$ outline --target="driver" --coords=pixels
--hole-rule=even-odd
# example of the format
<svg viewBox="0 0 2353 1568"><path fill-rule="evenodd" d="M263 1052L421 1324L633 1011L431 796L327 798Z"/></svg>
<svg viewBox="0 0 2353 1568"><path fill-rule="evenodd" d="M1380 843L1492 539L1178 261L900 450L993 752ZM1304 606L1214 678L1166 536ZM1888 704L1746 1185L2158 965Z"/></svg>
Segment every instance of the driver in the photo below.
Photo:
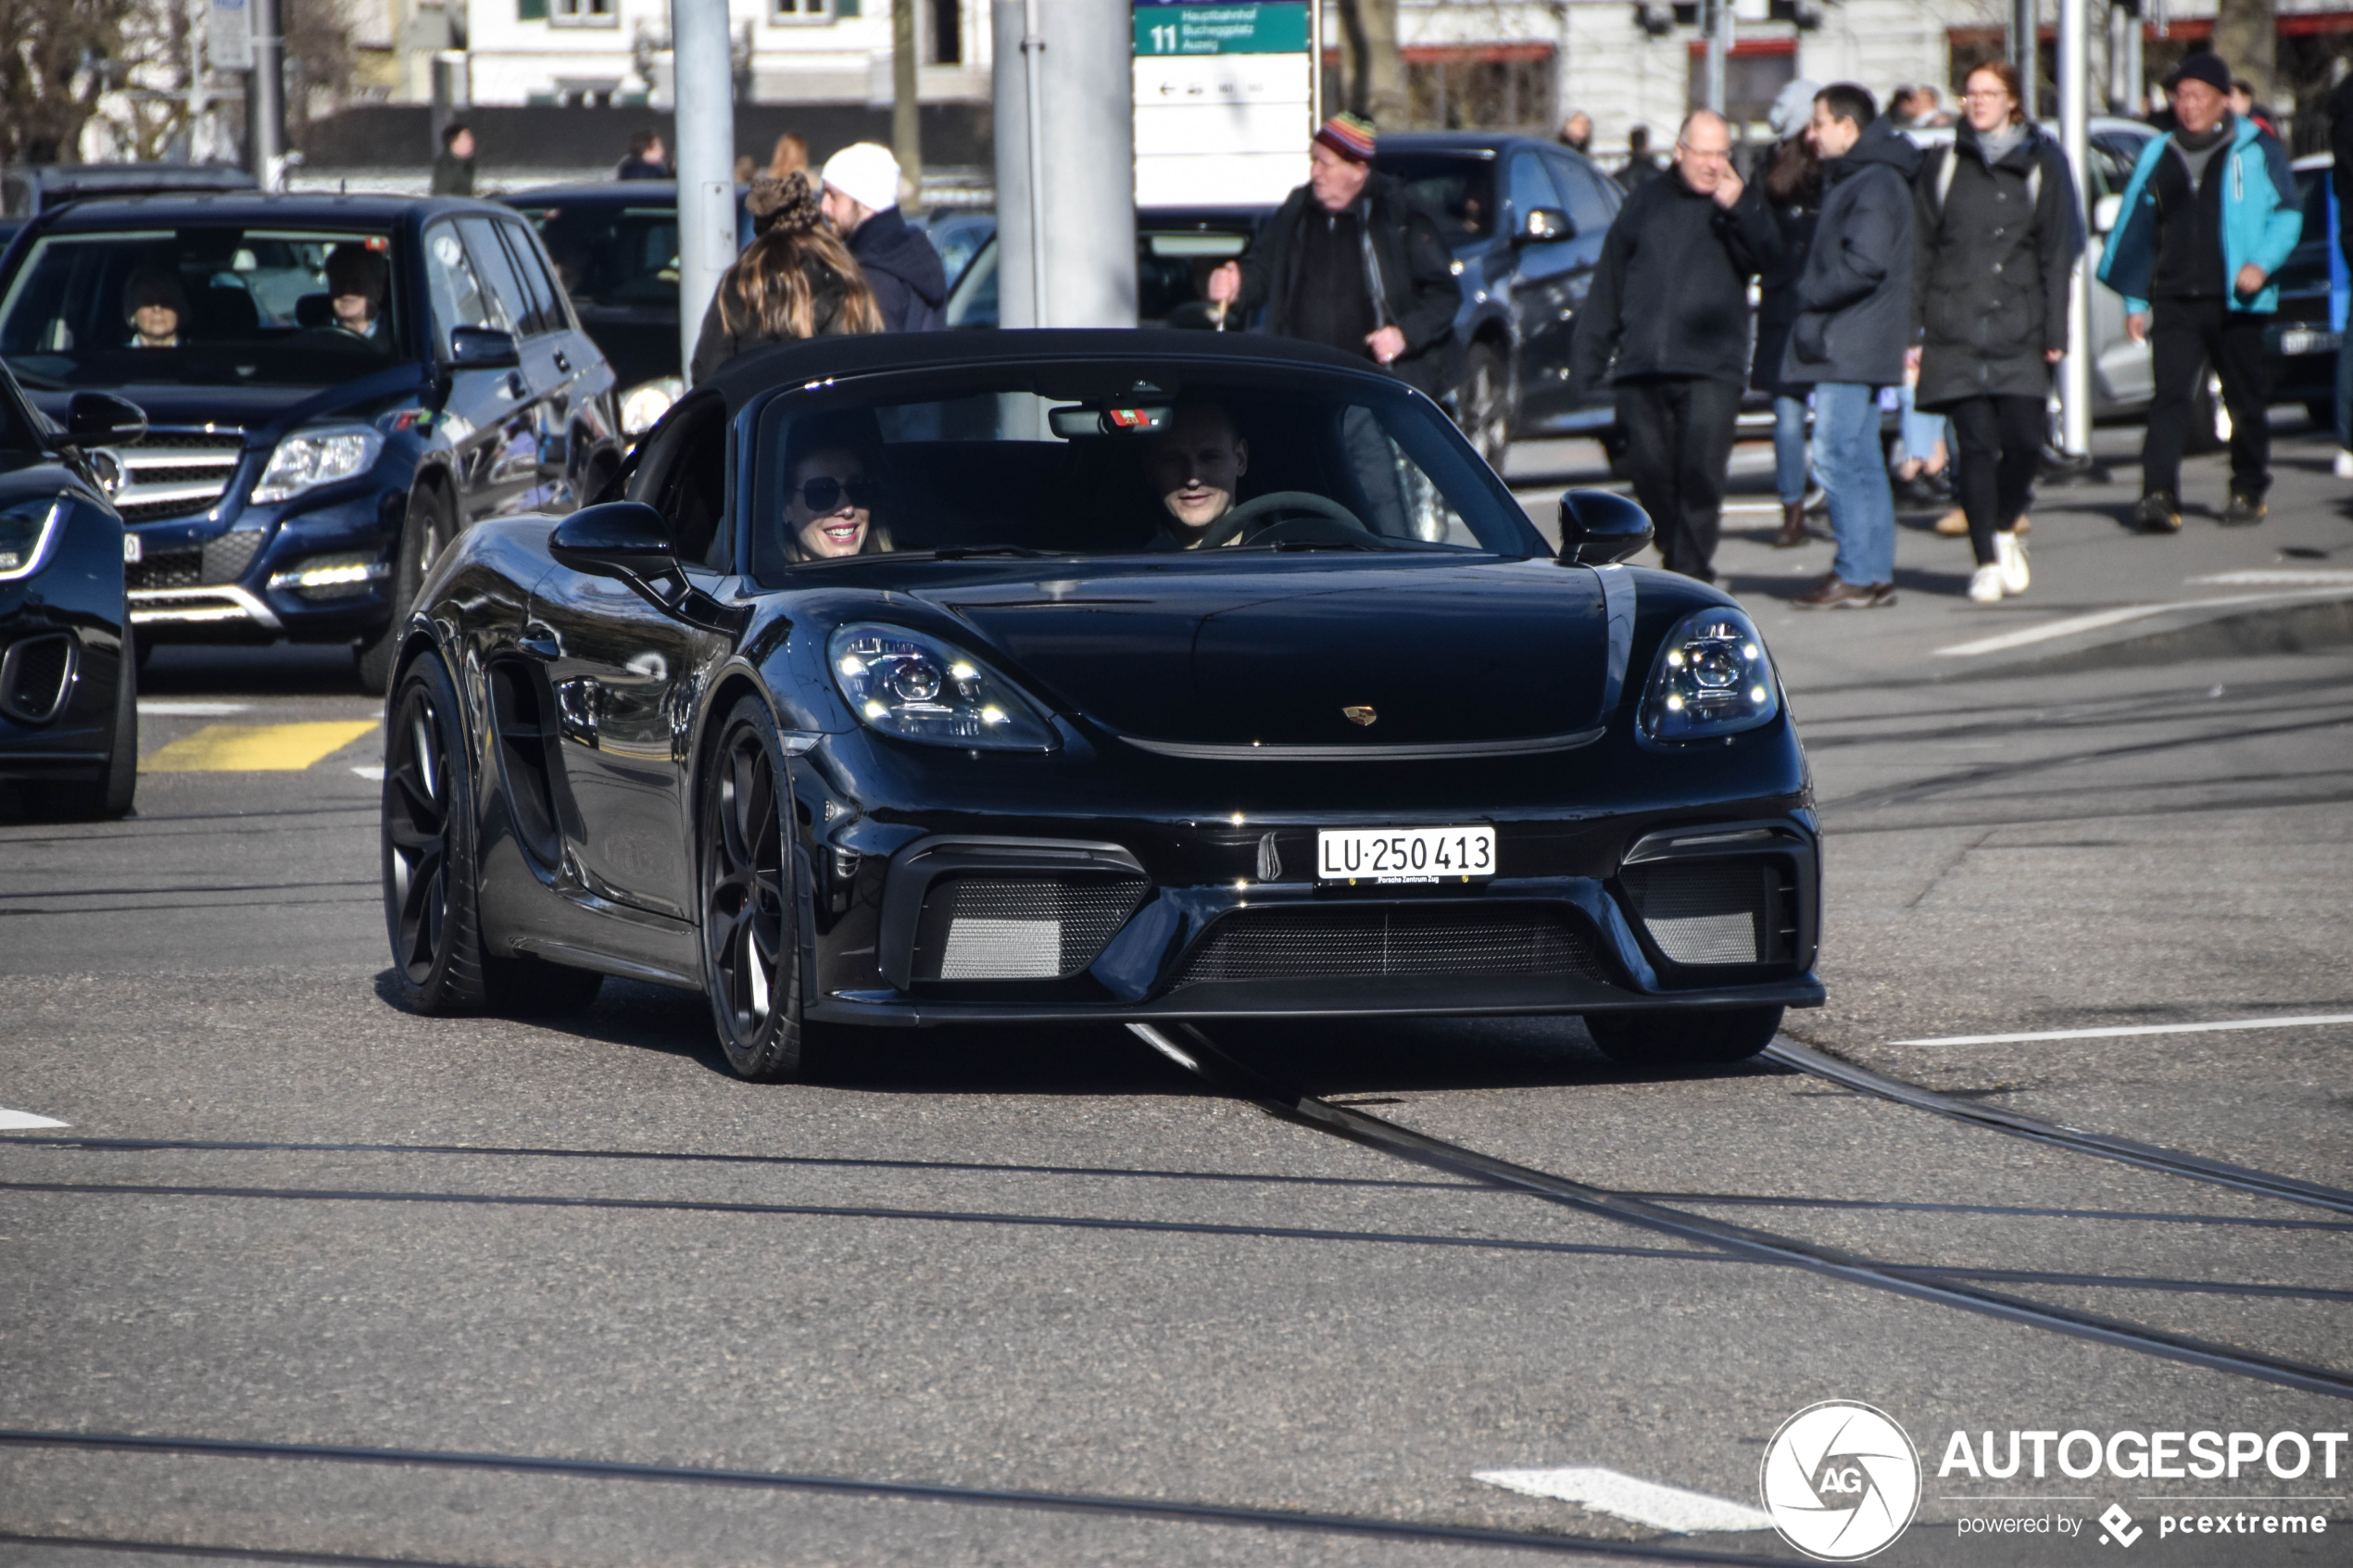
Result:
<svg viewBox="0 0 2353 1568"><path fill-rule="evenodd" d="M189 308L176 267L166 264L150 264L140 268L129 280L124 290L124 316L132 331L132 347L144 349L179 346L181 329Z"/></svg>
<svg viewBox="0 0 2353 1568"><path fill-rule="evenodd" d="M384 256L359 244L338 244L328 255L325 270L333 319L330 328L374 343L382 337L382 309L388 294L388 262Z"/></svg>
<svg viewBox="0 0 2353 1568"><path fill-rule="evenodd" d="M1249 466L1249 448L1223 408L1212 401L1179 402L1167 426L1154 437L1143 454L1147 475L1167 516L1151 548L1165 550L1197 548L1221 519L1235 508L1237 489Z"/></svg>
<svg viewBox="0 0 2353 1568"><path fill-rule="evenodd" d="M889 551L887 533L875 525L871 515L880 486L867 475L866 465L858 453L847 447L827 445L808 451L793 467L785 508L788 553L795 562Z"/></svg>

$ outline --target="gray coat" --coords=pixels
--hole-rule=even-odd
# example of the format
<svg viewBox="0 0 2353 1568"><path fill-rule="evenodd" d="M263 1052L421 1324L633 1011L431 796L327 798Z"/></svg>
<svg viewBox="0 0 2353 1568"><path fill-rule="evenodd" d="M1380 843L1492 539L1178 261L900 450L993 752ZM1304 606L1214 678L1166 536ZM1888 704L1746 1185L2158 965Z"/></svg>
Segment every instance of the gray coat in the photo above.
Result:
<svg viewBox="0 0 2353 1568"><path fill-rule="evenodd" d="M2045 352L2068 347L2068 285L2083 241L2064 152L2038 128L2029 125L2025 139L1990 167L1972 127L1963 124L1953 145L1929 154L1915 182L1917 226L1911 314L1923 355L1915 402L1931 410L1974 395L2045 396L2051 383Z"/></svg>
<svg viewBox="0 0 2353 1568"><path fill-rule="evenodd" d="M1814 241L1796 288L1799 311L1782 358L1781 381L1793 383L1849 383L1886 386L1902 381L1910 335L1909 303L1913 243L1913 198L1909 184L1920 163L1920 150L1882 118L1865 128L1856 145L1843 157L1824 161L1825 194Z"/></svg>

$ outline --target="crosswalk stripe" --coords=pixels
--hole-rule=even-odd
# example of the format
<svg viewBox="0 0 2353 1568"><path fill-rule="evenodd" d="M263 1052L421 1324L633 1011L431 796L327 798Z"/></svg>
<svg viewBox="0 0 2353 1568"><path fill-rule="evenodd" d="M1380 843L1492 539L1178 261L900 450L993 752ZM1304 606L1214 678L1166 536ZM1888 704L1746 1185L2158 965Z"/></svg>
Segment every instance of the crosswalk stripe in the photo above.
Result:
<svg viewBox="0 0 2353 1568"><path fill-rule="evenodd" d="M297 771L306 769L377 728L376 720L297 722L268 725L209 724L171 742L141 759L144 771Z"/></svg>
<svg viewBox="0 0 2353 1568"><path fill-rule="evenodd" d="M1761 1511L1731 1500L1654 1483L1599 1466L1570 1466L1541 1470L1504 1470L1473 1472L1474 1479L1509 1490L1578 1503L1589 1509L1655 1529L1683 1533L1712 1531L1743 1532L1772 1528L1772 1518Z"/></svg>

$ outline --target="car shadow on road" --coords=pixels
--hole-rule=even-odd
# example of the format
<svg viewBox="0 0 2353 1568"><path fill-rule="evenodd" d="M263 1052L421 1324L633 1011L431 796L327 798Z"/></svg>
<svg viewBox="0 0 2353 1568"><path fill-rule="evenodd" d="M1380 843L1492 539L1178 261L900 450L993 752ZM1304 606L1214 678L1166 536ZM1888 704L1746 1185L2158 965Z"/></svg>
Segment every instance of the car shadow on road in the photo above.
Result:
<svg viewBox="0 0 2353 1568"><path fill-rule="evenodd" d="M344 646L303 646L176 645L157 647L139 671L139 690L142 696L313 696L365 697L358 684L351 649Z"/></svg>

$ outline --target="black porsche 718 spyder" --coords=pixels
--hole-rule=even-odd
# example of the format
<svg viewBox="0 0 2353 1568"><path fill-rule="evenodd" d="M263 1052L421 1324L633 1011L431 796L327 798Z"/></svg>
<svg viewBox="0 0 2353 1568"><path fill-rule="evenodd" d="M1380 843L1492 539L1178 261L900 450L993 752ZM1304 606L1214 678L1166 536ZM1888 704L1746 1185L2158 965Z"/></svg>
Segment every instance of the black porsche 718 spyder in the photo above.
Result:
<svg viewBox="0 0 2353 1568"><path fill-rule="evenodd" d="M730 1063L748 1078L789 1078L860 1038L847 1026L1369 1014L1581 1014L1601 1047L1622 1060L1737 1060L1768 1045L1785 1006L1817 1006L1818 833L1807 768L1765 645L1733 600L1690 579L1617 564L1650 537L1639 508L1600 491L1564 495L1558 554L1436 406L1358 360L1277 341L1153 331L837 337L744 357L676 406L633 456L623 495L564 519L480 523L437 566L411 614L390 700L382 832L386 912L397 969L422 1011L559 1011L586 1004L605 974L705 991Z"/></svg>

